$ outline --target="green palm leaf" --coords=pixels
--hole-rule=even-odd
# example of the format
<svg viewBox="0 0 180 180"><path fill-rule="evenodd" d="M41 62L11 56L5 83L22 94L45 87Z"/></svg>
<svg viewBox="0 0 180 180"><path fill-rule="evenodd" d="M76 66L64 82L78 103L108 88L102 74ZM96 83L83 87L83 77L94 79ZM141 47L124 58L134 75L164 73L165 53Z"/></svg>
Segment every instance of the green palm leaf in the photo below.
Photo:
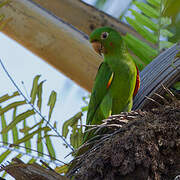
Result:
<svg viewBox="0 0 180 180"><path fill-rule="evenodd" d="M3 129L1 132L2 134L6 133L10 130L16 126L16 124L29 117L35 114L34 110L32 109L33 110L28 110L23 113L22 113L15 117L15 119L5 128L7 129Z"/></svg>

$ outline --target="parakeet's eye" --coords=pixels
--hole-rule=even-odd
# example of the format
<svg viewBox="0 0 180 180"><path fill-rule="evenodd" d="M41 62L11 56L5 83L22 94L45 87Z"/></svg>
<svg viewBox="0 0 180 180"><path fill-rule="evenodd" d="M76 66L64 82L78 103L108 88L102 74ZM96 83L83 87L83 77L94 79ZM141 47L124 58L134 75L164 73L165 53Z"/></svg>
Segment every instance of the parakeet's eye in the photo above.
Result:
<svg viewBox="0 0 180 180"><path fill-rule="evenodd" d="M103 32L101 35L101 39L106 39L108 37L109 33L107 32Z"/></svg>

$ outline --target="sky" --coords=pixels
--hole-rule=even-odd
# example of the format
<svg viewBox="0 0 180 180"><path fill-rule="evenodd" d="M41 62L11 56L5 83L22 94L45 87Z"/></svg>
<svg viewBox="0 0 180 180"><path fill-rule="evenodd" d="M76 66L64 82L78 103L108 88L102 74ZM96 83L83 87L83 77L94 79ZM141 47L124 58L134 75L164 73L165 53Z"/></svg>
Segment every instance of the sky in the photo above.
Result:
<svg viewBox="0 0 180 180"><path fill-rule="evenodd" d="M58 71L41 59L20 45L13 40L4 35L5 34L0 33L0 58L17 85L23 92L28 98L32 86L33 78L37 75L41 75L41 80L46 80L44 87L43 96L44 101L42 114L47 116L47 104L48 98L52 90L55 90L57 93L57 100L55 108L52 117L53 121L57 121L58 123L57 129L61 132L63 122L71 117L81 110L81 108L85 105L81 97L87 96L89 93ZM12 94L16 89L8 78L1 66L0 67L0 83L1 81L0 90L0 96L1 96L7 93ZM118 0L111 0L106 3L103 10L114 16L118 17L120 13L118 5L120 1ZM56 151L58 159L68 162L71 158L71 157L63 159L70 152L62 145L62 141L57 141L55 138L54 142L58 148L58 150L61 149L61 151ZM121 13L127 5L131 0L128 0L122 4L121 5ZM87 3L94 4L96 0L86 0ZM11 119L11 115L9 113L8 117ZM0 152L3 151L1 147Z"/></svg>

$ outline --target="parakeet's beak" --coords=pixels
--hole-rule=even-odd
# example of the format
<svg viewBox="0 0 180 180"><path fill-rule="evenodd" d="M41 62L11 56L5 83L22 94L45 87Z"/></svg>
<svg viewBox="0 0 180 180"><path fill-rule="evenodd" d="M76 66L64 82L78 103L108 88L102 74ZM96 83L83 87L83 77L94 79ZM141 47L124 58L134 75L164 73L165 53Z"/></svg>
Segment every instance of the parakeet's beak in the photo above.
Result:
<svg viewBox="0 0 180 180"><path fill-rule="evenodd" d="M100 55L102 55L103 51L103 47L101 43L97 41L92 41L94 42L91 42L93 49Z"/></svg>

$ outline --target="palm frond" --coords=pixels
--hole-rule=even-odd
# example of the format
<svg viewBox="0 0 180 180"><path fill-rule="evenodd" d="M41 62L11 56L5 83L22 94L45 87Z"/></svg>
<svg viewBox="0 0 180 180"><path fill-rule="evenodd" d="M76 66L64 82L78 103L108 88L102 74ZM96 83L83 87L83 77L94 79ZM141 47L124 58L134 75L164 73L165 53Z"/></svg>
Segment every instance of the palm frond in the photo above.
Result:
<svg viewBox="0 0 180 180"><path fill-rule="evenodd" d="M6 150L1 154L0 159L0 163L3 163L7 158L8 160L9 155L14 156L14 152L20 151L23 147L19 144L24 144L24 148L26 152L22 156L28 155L32 156L31 161L36 161L39 157L45 161L47 156L44 152L44 147L45 145L48 152L48 157L52 160L50 161L55 163L57 161L53 143L51 136L47 133L53 130L47 126L47 122L51 119L53 110L56 102L56 92L54 91L51 92L48 102L49 109L48 116L49 117L46 121L43 115L40 116L40 118L35 117L38 111L34 108L37 107L40 111L42 107L42 99L43 85L44 81L40 81L40 75L38 75L34 78L33 82L29 101L26 99L24 100L19 100L20 96L22 92L15 92L10 95L6 94L0 97L0 109L1 131L1 138L0 142ZM32 155L34 151L32 148L35 141L36 145L36 156ZM12 135L12 139L8 138L10 132ZM31 103L30 109L28 108L29 102ZM56 123L52 127L56 129ZM12 119L9 118L9 114L11 114ZM35 119L34 123L32 123L32 119ZM9 143L10 147L7 147ZM22 125L22 128L19 127ZM55 137L59 137L58 135ZM28 122L31 121L31 123Z"/></svg>
<svg viewBox="0 0 180 180"><path fill-rule="evenodd" d="M136 58L135 59L133 55L133 58L137 65L140 70L141 70L156 57L163 48L167 48L173 45L172 44L172 43L168 41L168 38L173 36L173 35L167 28L167 27L171 22L170 18L165 18L162 16L163 6L161 0L147 0L146 4L145 2L140 2L136 0L132 3L138 8L138 11L133 9L129 9L133 17L125 17L128 24L132 26L132 27L147 41L143 42L132 35L131 34L127 34L127 35L123 37L126 42L129 49L134 54ZM140 60L143 63L139 63Z"/></svg>

